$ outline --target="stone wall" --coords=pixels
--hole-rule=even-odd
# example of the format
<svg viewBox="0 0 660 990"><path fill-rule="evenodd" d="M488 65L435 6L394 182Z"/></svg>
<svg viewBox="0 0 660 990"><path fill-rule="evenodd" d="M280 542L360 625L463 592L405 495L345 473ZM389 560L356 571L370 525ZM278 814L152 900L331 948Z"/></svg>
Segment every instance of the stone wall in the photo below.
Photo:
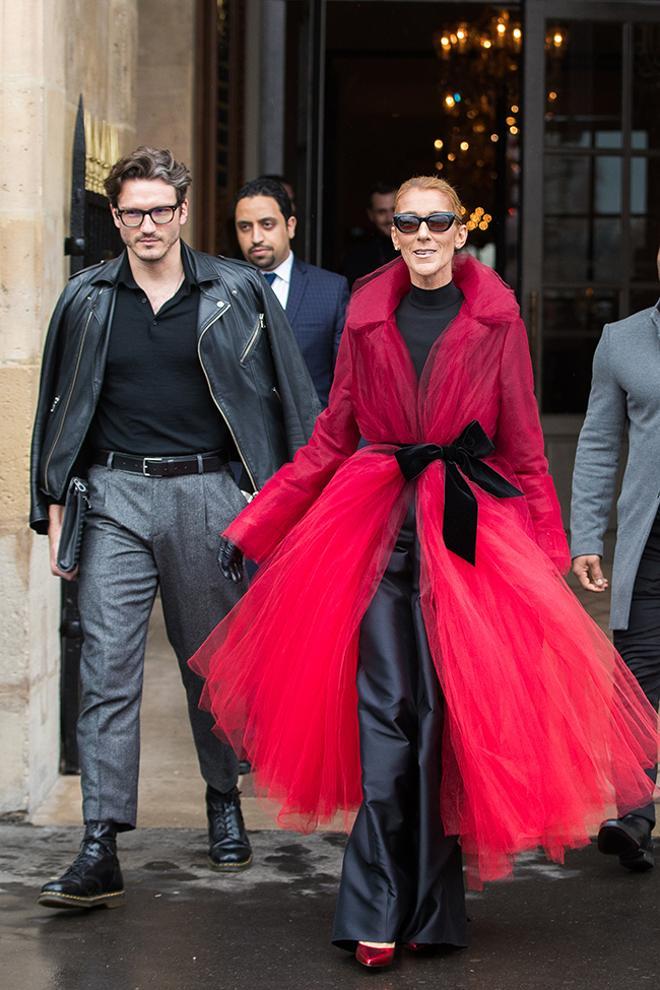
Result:
<svg viewBox="0 0 660 990"><path fill-rule="evenodd" d="M193 170L192 199L195 193L193 128L194 124L194 63L195 41L195 0L139 0L139 54L137 70L137 138L139 143L172 150L176 158L184 162ZM191 210L185 237L188 243L194 244L193 214Z"/></svg>
<svg viewBox="0 0 660 990"><path fill-rule="evenodd" d="M49 576L46 538L33 536L28 529L28 451L43 337L50 313L69 271L62 247L68 223L71 147L78 94L82 91L87 110L119 127L123 152L135 144L138 0L0 0L0 80L1 96L0 191L0 437L0 624L2 635L0 655L0 813L25 813L38 804L57 777L59 752L59 703L58 582Z"/></svg>

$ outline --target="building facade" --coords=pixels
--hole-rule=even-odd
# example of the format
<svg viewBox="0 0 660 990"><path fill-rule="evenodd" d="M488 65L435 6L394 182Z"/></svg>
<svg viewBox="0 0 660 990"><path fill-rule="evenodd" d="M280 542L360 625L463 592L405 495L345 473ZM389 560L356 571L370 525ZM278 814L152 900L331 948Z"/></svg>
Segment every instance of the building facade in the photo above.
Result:
<svg viewBox="0 0 660 990"><path fill-rule="evenodd" d="M60 588L49 576L46 540L28 532L28 450L43 338L50 311L71 269L64 238L75 233L71 208L75 172L72 148L80 97L87 115L87 173L98 174L111 147L125 153L140 142L169 147L192 167L192 245L213 252L236 253L229 216L233 196L242 182L262 172L282 174L294 185L300 232L294 248L302 257L338 270L352 242L368 234L364 210L369 189L378 180L398 183L411 174L435 171L457 185L466 205L474 249L516 288L526 318L551 464L566 508L574 447L589 390L591 357L603 324L657 301L655 258L660 238L660 7L656 0L526 0L509 4L445 0L99 0L0 0L2 105L0 212L0 369L3 430L0 436L0 556L2 572L0 675L0 814L30 814L51 787L60 769Z"/></svg>

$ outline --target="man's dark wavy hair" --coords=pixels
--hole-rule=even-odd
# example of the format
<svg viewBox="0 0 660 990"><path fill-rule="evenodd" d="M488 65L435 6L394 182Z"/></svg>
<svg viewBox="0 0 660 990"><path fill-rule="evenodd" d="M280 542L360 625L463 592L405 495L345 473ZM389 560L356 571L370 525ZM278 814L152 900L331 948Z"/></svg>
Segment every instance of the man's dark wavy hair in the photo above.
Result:
<svg viewBox="0 0 660 990"><path fill-rule="evenodd" d="M257 196L267 196L275 199L286 222L294 214L290 198L283 186L277 181L271 178L259 177L248 182L239 190L234 202L234 212L240 200Z"/></svg>
<svg viewBox="0 0 660 990"><path fill-rule="evenodd" d="M185 198L189 186L192 180L191 172L185 164L176 161L171 151L166 149L156 149L146 146L140 146L135 151L116 162L104 182L106 194L112 206L117 206L123 182L130 179L161 179L173 187L177 197L177 204L181 204Z"/></svg>

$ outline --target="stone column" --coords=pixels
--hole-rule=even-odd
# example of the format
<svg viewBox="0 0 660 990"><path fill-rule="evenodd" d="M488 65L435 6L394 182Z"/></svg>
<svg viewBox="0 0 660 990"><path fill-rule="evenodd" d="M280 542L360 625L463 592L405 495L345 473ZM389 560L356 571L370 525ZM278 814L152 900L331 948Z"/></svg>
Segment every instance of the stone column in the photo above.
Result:
<svg viewBox="0 0 660 990"><path fill-rule="evenodd" d="M176 158L183 161L193 170L191 197L195 194L195 171L193 133L194 112L195 0L139 0L139 55L137 69L137 143L171 149ZM193 214L191 210L185 234L186 241L194 246Z"/></svg>
<svg viewBox="0 0 660 990"><path fill-rule="evenodd" d="M0 0L0 63L3 141L0 145L0 263L2 292L0 299L0 569L2 573L0 679L0 812L25 812L45 795L58 773L58 582L48 579L47 540L33 537L28 530L28 451L44 325L64 281L62 192L65 182L65 46L64 3L53 0L33 0L23 3Z"/></svg>
<svg viewBox="0 0 660 990"><path fill-rule="evenodd" d="M119 126L124 151L135 141L135 72L137 56L137 0L0 0L0 76L2 141L0 151L0 423L0 569L3 578L0 593L0 814L26 814L39 804L57 777L59 762L59 582L49 575L47 540L28 531L28 453L44 334L52 308L67 279L68 263L63 253L63 241L68 224L73 123L79 92L84 94L87 110Z"/></svg>

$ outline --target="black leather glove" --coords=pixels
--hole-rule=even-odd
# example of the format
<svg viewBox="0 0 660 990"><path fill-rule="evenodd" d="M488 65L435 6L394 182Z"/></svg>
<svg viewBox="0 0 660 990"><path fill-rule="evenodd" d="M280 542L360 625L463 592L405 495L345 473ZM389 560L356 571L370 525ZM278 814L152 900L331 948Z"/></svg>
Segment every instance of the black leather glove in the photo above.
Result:
<svg viewBox="0 0 660 990"><path fill-rule="evenodd" d="M242 579L244 574L244 556L241 550L235 544L225 537L221 537L221 541L217 559L221 570L225 578L238 584Z"/></svg>

